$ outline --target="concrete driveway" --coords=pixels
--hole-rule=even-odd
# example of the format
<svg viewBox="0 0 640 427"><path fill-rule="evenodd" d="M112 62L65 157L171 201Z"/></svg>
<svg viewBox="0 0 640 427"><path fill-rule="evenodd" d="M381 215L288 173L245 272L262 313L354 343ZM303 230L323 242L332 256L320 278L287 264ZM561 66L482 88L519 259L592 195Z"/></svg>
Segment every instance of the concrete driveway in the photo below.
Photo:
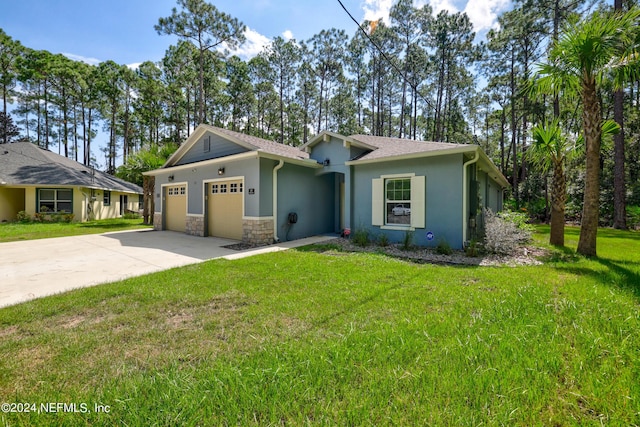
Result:
<svg viewBox="0 0 640 427"><path fill-rule="evenodd" d="M238 241L218 238L189 236L183 233L145 229L96 235L88 235L4 243L0 243L0 307L76 288L90 286L216 258L234 259L257 254L287 249L329 239L326 235L238 252L222 247Z"/></svg>

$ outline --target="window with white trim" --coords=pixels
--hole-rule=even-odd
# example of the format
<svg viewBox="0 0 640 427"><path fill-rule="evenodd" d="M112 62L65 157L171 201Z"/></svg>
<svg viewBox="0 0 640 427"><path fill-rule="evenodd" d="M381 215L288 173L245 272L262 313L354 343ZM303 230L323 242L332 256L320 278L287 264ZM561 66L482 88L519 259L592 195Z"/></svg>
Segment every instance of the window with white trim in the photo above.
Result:
<svg viewBox="0 0 640 427"><path fill-rule="evenodd" d="M106 206L110 206L111 202L111 191L105 190L103 193L103 205Z"/></svg>
<svg viewBox="0 0 640 427"><path fill-rule="evenodd" d="M425 216L425 176L406 176L390 175L372 180L372 225L393 228L424 228L426 223Z"/></svg>
<svg viewBox="0 0 640 427"><path fill-rule="evenodd" d="M219 191L219 185L217 184L212 184L211 187L211 193L213 194L217 194Z"/></svg>
<svg viewBox="0 0 640 427"><path fill-rule="evenodd" d="M385 224L390 225L411 225L411 178L395 178L391 179L385 179Z"/></svg>
<svg viewBox="0 0 640 427"><path fill-rule="evenodd" d="M221 184L220 187L220 193L227 193L228 185L226 184Z"/></svg>
<svg viewBox="0 0 640 427"><path fill-rule="evenodd" d="M64 212L69 213L73 212L73 189L38 189L38 212L51 212L60 213Z"/></svg>

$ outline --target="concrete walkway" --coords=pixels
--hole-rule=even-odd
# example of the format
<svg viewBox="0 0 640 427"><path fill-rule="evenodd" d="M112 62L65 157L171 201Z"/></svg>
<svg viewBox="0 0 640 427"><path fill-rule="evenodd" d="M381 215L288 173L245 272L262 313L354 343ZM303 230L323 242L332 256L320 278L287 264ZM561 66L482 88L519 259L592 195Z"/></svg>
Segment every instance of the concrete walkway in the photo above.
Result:
<svg viewBox="0 0 640 427"><path fill-rule="evenodd" d="M217 258L236 259L259 254L289 249L331 239L333 236L319 236L243 251L237 251L222 247L239 242L227 239L190 236L183 233L145 229L141 230L4 243L0 243L0 307L14 304L36 298L78 288L90 286Z"/></svg>

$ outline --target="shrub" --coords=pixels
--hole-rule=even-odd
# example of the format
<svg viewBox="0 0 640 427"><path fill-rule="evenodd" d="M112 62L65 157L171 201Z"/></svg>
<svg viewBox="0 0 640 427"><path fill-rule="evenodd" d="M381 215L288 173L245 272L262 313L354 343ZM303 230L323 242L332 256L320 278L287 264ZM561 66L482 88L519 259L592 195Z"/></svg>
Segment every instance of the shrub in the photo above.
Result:
<svg viewBox="0 0 640 427"><path fill-rule="evenodd" d="M382 247L387 247L389 244L389 239L387 235L385 234L381 234L378 238L378 245Z"/></svg>
<svg viewBox="0 0 640 427"><path fill-rule="evenodd" d="M627 206L627 224L629 228L634 229L640 229L640 206Z"/></svg>
<svg viewBox="0 0 640 427"><path fill-rule="evenodd" d="M138 213L132 212L125 212L123 216L124 219L140 219L141 217Z"/></svg>
<svg viewBox="0 0 640 427"><path fill-rule="evenodd" d="M453 252L452 248L446 240L440 240L437 245L436 247L436 251L438 254L445 255L451 255Z"/></svg>
<svg viewBox="0 0 640 427"><path fill-rule="evenodd" d="M411 230L406 230L403 238L402 245L403 250L409 250L413 247L413 243L415 232Z"/></svg>
<svg viewBox="0 0 640 427"><path fill-rule="evenodd" d="M64 214L63 217L63 222L67 223L71 223L73 220L75 216L73 213L68 213L70 214Z"/></svg>
<svg viewBox="0 0 640 427"><path fill-rule="evenodd" d="M480 251L479 243L476 239L472 239L469 243L465 249L465 252L468 257L476 257L479 255Z"/></svg>
<svg viewBox="0 0 640 427"><path fill-rule="evenodd" d="M16 220L21 223L28 223L32 221L31 216L24 210L17 213Z"/></svg>
<svg viewBox="0 0 640 427"><path fill-rule="evenodd" d="M362 228L357 230L353 233L353 243L359 246L364 247L368 246L369 242L369 231L366 229Z"/></svg>
<svg viewBox="0 0 640 427"><path fill-rule="evenodd" d="M513 254L519 246L531 240L531 232L528 224L520 222L517 216L514 217L513 213L506 213L506 218L501 215L497 215L489 209L485 209L485 248L492 253L508 255ZM519 228L518 224L522 225Z"/></svg>

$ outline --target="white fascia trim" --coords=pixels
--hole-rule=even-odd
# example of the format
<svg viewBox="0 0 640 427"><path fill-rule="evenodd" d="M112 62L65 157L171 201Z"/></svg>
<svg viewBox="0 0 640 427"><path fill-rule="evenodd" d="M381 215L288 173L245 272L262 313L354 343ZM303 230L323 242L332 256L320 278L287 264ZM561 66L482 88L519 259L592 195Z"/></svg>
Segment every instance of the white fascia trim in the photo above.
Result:
<svg viewBox="0 0 640 427"><path fill-rule="evenodd" d="M431 157L464 153L473 152L476 150L477 146L473 145L468 147L463 147L452 149L447 149L424 152L414 153L404 155L392 156L374 159L367 159L347 161L346 160L345 165L350 166L355 166L363 164L381 163L385 162L403 160Z"/></svg>
<svg viewBox="0 0 640 427"><path fill-rule="evenodd" d="M204 167L224 163L259 157L257 150L243 153L228 156L181 165L158 169L142 173L143 175L154 176L159 176L165 174L169 174L175 171L187 169L195 169L199 167Z"/></svg>
<svg viewBox="0 0 640 427"><path fill-rule="evenodd" d="M403 178L410 177L414 177L415 175L415 173L405 173L401 174L394 174L380 175L380 178L385 179Z"/></svg>
<svg viewBox="0 0 640 427"><path fill-rule="evenodd" d="M316 161L311 159L296 159L288 157L273 154L260 150L256 151L256 152L260 158L264 158L283 162L317 169L323 168L323 166Z"/></svg>

